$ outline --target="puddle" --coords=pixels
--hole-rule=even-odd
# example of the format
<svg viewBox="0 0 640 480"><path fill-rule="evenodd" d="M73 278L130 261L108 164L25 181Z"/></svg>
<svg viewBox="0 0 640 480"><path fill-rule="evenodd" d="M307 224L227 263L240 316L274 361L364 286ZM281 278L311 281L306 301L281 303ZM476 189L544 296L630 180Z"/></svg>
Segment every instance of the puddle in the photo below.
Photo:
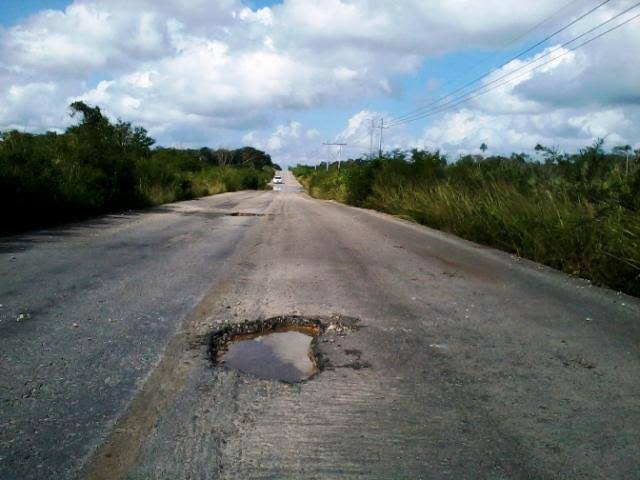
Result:
<svg viewBox="0 0 640 480"><path fill-rule="evenodd" d="M297 331L282 331L269 333L244 339L240 338L229 344L226 352L222 354L220 359L226 366L260 378L275 379L290 383L295 383L307 379L318 371L311 346L313 336Z"/></svg>
<svg viewBox="0 0 640 480"><path fill-rule="evenodd" d="M296 193L301 192L303 191L301 187L288 185L281 185L277 186L274 186L273 189L274 191L286 193Z"/></svg>
<svg viewBox="0 0 640 480"><path fill-rule="evenodd" d="M360 328L358 319L337 315L326 317L312 317L289 315L238 323L229 322L208 334L209 354L213 366L220 364L260 378L274 379L290 383L295 383L307 379L331 364L318 347L318 342L330 342Z"/></svg>

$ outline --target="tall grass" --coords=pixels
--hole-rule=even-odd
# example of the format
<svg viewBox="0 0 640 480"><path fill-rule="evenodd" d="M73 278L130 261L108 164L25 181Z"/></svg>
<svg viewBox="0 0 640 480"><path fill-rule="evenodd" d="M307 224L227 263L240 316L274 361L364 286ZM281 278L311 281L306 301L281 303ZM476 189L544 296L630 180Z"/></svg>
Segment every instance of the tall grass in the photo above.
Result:
<svg viewBox="0 0 640 480"><path fill-rule="evenodd" d="M270 168L258 169L241 166L203 166L200 170L191 172L181 172L175 175L168 182L149 181L141 175L137 192L140 199L139 206L149 206L156 205L246 189L264 189L275 171Z"/></svg>
<svg viewBox="0 0 640 480"><path fill-rule="evenodd" d="M599 145L594 158L591 146L576 155L545 163L519 158L464 159L449 165L437 154L428 154L429 161L425 163L424 152L414 152L407 158L386 158L382 160L361 160L348 163L339 171L334 167L328 171L299 167L293 170L311 195L376 209L404 217L482 244L496 247L630 294L640 296L640 171L636 166L629 176L624 175L620 158L603 152ZM598 162L596 174L590 161Z"/></svg>

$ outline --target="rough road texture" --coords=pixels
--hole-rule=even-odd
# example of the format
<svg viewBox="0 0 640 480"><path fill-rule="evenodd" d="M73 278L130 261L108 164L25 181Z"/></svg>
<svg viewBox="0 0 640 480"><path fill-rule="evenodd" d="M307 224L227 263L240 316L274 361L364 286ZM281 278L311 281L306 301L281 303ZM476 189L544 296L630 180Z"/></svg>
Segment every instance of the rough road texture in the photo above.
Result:
<svg viewBox="0 0 640 480"><path fill-rule="evenodd" d="M485 478L489 479L640 478L640 302L503 253L380 214L312 199L285 186L280 192L241 192L172 205L158 209L5 240L0 247L0 317L1 345L0 478L183 479ZM321 354L332 365L308 382L295 385L255 379L208 363L205 335L222 324L285 314L358 317L362 328L347 335L320 339ZM224 216L224 212L263 213L267 216ZM296 181L285 173L288 186Z"/></svg>

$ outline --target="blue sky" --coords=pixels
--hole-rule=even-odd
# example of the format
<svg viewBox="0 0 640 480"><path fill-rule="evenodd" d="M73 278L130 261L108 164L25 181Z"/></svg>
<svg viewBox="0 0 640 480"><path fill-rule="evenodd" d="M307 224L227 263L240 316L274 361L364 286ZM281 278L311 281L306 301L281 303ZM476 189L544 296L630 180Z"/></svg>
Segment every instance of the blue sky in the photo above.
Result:
<svg viewBox="0 0 640 480"><path fill-rule="evenodd" d="M258 0L254 0L246 3L249 6L253 9L257 9L265 7L271 7L278 4L279 2L274 1Z"/></svg>
<svg viewBox="0 0 640 480"><path fill-rule="evenodd" d="M613 0L518 60L500 68L504 61L598 5L592 0L543 0L525 4L516 0L457 1L407 0L391 3L384 0L187 1L159 2L152 0L5 0L0 10L0 106L0 130L16 128L32 131L63 130L70 122L65 107L76 98L99 105L108 115L142 125L163 145L229 147L250 144L267 151L282 164L319 161L327 154L321 142L340 140L350 144L345 151L352 156L368 151L371 119L390 121L442 96L483 73L490 74L474 87L506 74L633 5L629 0ZM637 21L575 52L556 50L562 57L485 94L422 119L384 130L384 148L440 148L452 157L476 150L485 141L493 152L531 151L536 143L552 144L571 151L605 135L607 142L638 144L640 68L636 62L640 52L640 30ZM619 23L639 12L633 10L618 19Z"/></svg>
<svg viewBox="0 0 640 480"><path fill-rule="evenodd" d="M4 0L0 9L0 24L6 27L13 25L31 15L45 9L64 9L70 2L67 0Z"/></svg>

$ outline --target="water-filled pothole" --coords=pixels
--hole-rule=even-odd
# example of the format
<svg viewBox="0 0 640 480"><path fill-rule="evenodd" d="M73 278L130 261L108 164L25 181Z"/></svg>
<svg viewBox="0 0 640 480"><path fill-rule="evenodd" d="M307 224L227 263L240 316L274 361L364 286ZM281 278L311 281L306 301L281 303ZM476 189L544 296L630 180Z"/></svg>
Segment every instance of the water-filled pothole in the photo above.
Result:
<svg viewBox="0 0 640 480"><path fill-rule="evenodd" d="M270 332L265 335L251 336L253 338L237 339L229 344L227 351L221 355L220 361L225 363L229 367L260 378L275 379L290 383L295 383L307 379L318 371L311 345L313 339L311 335L297 331Z"/></svg>
<svg viewBox="0 0 640 480"><path fill-rule="evenodd" d="M228 323L211 334L209 340L210 356L213 364L223 364L228 367L259 378L274 379L289 383L296 383L310 378L328 364L327 359L322 356L318 348L318 339L322 338L321 342L327 342L327 335L331 337L342 336L358 328L357 319L335 315L331 317L317 317L285 316L240 323Z"/></svg>

